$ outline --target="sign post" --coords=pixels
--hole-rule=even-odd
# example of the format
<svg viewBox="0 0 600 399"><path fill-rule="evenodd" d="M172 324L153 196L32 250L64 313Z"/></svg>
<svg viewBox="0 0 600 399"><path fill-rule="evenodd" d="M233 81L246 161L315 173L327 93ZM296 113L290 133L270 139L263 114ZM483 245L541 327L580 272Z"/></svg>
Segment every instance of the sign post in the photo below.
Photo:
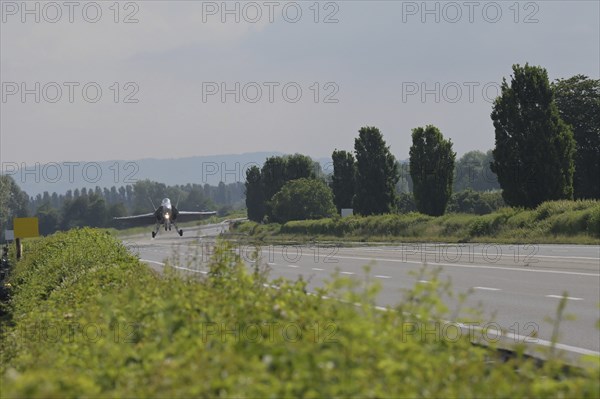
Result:
<svg viewBox="0 0 600 399"><path fill-rule="evenodd" d="M21 238L35 237L39 237L39 223L37 217L29 217L27 218L14 218L13 220L14 238L15 236L16 256L18 261L22 255L22 249Z"/></svg>

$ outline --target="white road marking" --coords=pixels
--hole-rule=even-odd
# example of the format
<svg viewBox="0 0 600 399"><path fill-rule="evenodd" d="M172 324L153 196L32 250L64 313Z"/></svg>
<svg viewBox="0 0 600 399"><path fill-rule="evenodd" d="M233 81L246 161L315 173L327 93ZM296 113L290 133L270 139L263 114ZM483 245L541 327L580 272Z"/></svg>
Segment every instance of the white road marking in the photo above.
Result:
<svg viewBox="0 0 600 399"><path fill-rule="evenodd" d="M561 295L546 295L547 298L552 298L561 299L564 297ZM569 300L574 300L578 301L583 300L583 298L571 297L567 296L566 298Z"/></svg>
<svg viewBox="0 0 600 399"><path fill-rule="evenodd" d="M192 272L204 274L208 274L208 272L207 271L192 269L179 266L170 266L176 269L189 271ZM140 259L140 261L150 263L158 264L163 266L166 264L163 262L154 261L152 260Z"/></svg>
<svg viewBox="0 0 600 399"><path fill-rule="evenodd" d="M386 279L390 279L391 278L390 276L382 275L375 275L376 278Z"/></svg>
<svg viewBox="0 0 600 399"><path fill-rule="evenodd" d="M555 270L545 270L525 268L518 268L494 266L476 265L469 265L453 263L445 263L431 262L432 265L437 265L451 267L473 268L480 269L491 269L520 272L527 272L548 273L557 274L576 275L585 276L600 277L600 273L593 273L575 272ZM344 259L350 259L370 261L392 262L397 263L404 263L421 264L424 262L418 261L413 261L398 259L383 258L363 257L341 256L335 254L335 258Z"/></svg>
<svg viewBox="0 0 600 399"><path fill-rule="evenodd" d="M497 288L487 287L475 286L477 287L473 287L473 289L480 290L496 291L500 291L502 289Z"/></svg>
<svg viewBox="0 0 600 399"><path fill-rule="evenodd" d="M549 341L538 338L533 338L508 332L502 332L498 331L498 334L510 339L517 340L520 342L530 342L526 340L532 340L531 343L542 346L551 347L553 346L559 349L584 355L600 356L600 352L578 347L559 343L553 343ZM474 329L481 330L481 327L459 323L454 323L463 329L470 331L470 329ZM150 260L140 259L140 261L162 265L166 263ZM383 311L387 311L388 307L376 306L374 308ZM562 298L562 296L556 295L548 295L545 297L556 298ZM575 300L584 300L581 298L568 297L568 299ZM189 271L200 272L206 275L207 271L199 271L191 270ZM426 280L419 280L420 283L430 283ZM322 299L329 299L329 296L322 295ZM340 272L343 274L355 274L351 272ZM493 329L488 329L485 331L496 331ZM278 289L275 285L270 287Z"/></svg>
<svg viewBox="0 0 600 399"><path fill-rule="evenodd" d="M343 271L339 273L347 275L353 275L356 273L352 272L349 272Z"/></svg>
<svg viewBox="0 0 600 399"><path fill-rule="evenodd" d="M139 260L143 262L158 264L161 265L165 265L165 263L151 260L141 259Z"/></svg>
<svg viewBox="0 0 600 399"><path fill-rule="evenodd" d="M429 282L430 281L424 280L419 280L418 283L428 284Z"/></svg>
<svg viewBox="0 0 600 399"><path fill-rule="evenodd" d="M297 268L300 266L296 265L287 265L287 267L293 268Z"/></svg>
<svg viewBox="0 0 600 399"><path fill-rule="evenodd" d="M317 271L324 271L324 269L320 268L315 268L317 267L313 268L312 269L312 270Z"/></svg>
<svg viewBox="0 0 600 399"><path fill-rule="evenodd" d="M421 251L418 246L415 253L415 249L402 248L394 249L387 249L367 248L361 249L367 252L394 252L401 253L410 251L409 255L415 255L428 254L439 255L439 251L423 250ZM533 255L521 254L518 256L531 259L540 258L569 259L595 260L599 260L600 258L596 257L572 256L548 255L539 255L535 254ZM443 247L448 246L449 249L459 247L461 244L444 244ZM471 255L478 257L483 257L482 253L472 253ZM483 246L483 244L471 243L473 244L464 244L465 245ZM551 250L549 251L567 252L567 250L560 249L562 250ZM352 248L341 248L344 249L354 249ZM418 245L426 245L424 244L415 244ZM431 244L432 246L437 244Z"/></svg>
<svg viewBox="0 0 600 399"><path fill-rule="evenodd" d="M268 262L267 265L272 266L276 266L276 263L270 262Z"/></svg>

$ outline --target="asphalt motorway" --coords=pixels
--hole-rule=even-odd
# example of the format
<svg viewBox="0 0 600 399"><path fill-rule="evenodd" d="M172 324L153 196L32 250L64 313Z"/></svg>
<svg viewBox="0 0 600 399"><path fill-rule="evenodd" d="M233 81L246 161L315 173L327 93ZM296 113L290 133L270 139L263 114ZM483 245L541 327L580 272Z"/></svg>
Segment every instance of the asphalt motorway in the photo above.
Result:
<svg viewBox="0 0 600 399"><path fill-rule="evenodd" d="M558 348L572 355L600 355L600 330L596 327L600 316L600 246L555 245L441 244L417 244L413 243L373 246L342 247L330 244L270 246L260 248L261 263L269 266L272 278L283 277L294 280L300 276L309 281L309 290L323 285L336 270L342 276L377 281L382 285L376 304L382 307L393 307L403 299L403 290L412 288L417 284L431 284L431 275L418 275L425 263L429 271L439 268L441 281L450 280L453 293L470 293L461 309L481 307L483 319L475 324L468 324L469 332L485 333L483 341L498 341L498 330L505 330L504 342L526 343L530 347L549 347L554 328L547 318L554 318L563 293L568 295L565 311L566 318L561 321L558 339ZM155 239L150 239L150 234L128 237L123 240L149 266L161 271L166 259L183 273L206 275L206 260L212 255L212 246L218 234L227 231L227 223L186 229L182 238L174 232L161 231ZM254 246L236 244L236 250L249 265L253 262ZM447 298L451 313L458 304L456 299ZM453 317L466 317L466 310L459 310ZM456 332L450 329L445 332L454 336ZM364 265L370 265L368 275Z"/></svg>

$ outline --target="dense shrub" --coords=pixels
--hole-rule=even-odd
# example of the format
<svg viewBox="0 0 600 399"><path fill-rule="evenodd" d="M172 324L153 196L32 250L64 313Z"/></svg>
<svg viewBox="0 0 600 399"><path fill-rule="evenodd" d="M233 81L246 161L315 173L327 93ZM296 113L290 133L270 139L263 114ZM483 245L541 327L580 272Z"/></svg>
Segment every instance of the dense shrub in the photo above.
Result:
<svg viewBox="0 0 600 399"><path fill-rule="evenodd" d="M481 215L488 214L505 206L500 191L494 192L478 192L471 190L465 190L453 194L449 202L447 212L476 214Z"/></svg>
<svg viewBox="0 0 600 399"><path fill-rule="evenodd" d="M308 295L306 281L271 280L261 267L249 269L225 242L217 247L207 275L188 279L167 267L160 277L126 253L121 245L102 233L83 229L41 240L19 266L14 278L13 323L2 328L0 377L3 397L373 397L598 397L599 389L598 369L571 373L558 363L548 362L542 369L524 358L502 363L493 350L471 345L468 333L453 340L432 332L448 314L440 296L452 294L434 275L426 276L430 284L417 284L393 310L377 311L373 306L379 288L365 280L336 277L316 295ZM83 243L96 243L99 256L93 258L79 249ZM56 284L37 288L47 274ZM63 267L60 251L74 254ZM39 277L27 272L27 267L35 267Z"/></svg>
<svg viewBox="0 0 600 399"><path fill-rule="evenodd" d="M433 241L456 241L475 240L484 241L491 238L505 242L566 242L594 244L600 236L600 202L595 200L576 201L553 201L542 203L538 208L531 210L504 207L482 216L465 213L451 213L438 217L427 216L416 212L401 214L390 214L365 217L355 216L342 218L338 217L307 221L294 221L279 225L275 224L263 227L268 233L253 235L263 240L281 234L285 235L331 238L348 238L352 240L382 239L387 240L399 239ZM497 193L477 193L477 195L488 195L497 199ZM247 231L248 227L242 223L241 230ZM494 200L487 198L489 204Z"/></svg>

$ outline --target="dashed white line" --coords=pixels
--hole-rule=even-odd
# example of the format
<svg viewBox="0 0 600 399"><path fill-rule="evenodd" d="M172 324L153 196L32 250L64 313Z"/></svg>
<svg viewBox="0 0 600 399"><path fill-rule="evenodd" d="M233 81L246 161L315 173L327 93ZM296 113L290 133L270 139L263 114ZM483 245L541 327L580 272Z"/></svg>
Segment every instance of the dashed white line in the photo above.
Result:
<svg viewBox="0 0 600 399"><path fill-rule="evenodd" d="M386 279L390 279L391 278L390 276L382 275L375 275L376 278Z"/></svg>
<svg viewBox="0 0 600 399"><path fill-rule="evenodd" d="M151 260L141 259L139 260L143 262L158 264L161 265L165 265L165 263Z"/></svg>
<svg viewBox="0 0 600 399"><path fill-rule="evenodd" d="M297 268L300 266L296 265L287 265L287 267L293 268Z"/></svg>
<svg viewBox="0 0 600 399"><path fill-rule="evenodd" d="M496 291L500 291L502 289L490 287L475 286L477 287L473 287L473 289L480 290Z"/></svg>
<svg viewBox="0 0 600 399"><path fill-rule="evenodd" d="M428 284L429 282L430 281L424 280L419 280L418 283Z"/></svg>
<svg viewBox="0 0 600 399"><path fill-rule="evenodd" d="M349 272L343 271L339 273L347 275L353 275L356 273L352 272Z"/></svg>
<svg viewBox="0 0 600 399"><path fill-rule="evenodd" d="M176 269L183 270L184 270L196 273L207 274L208 274L208 272L203 270L192 269L184 267L171 265L173 266L170 266ZM140 259L140 261L148 263L152 263L162 265L164 266L166 264L163 262L154 261L152 260Z"/></svg>
<svg viewBox="0 0 600 399"><path fill-rule="evenodd" d="M323 271L325 270L321 268L317 268L316 267L312 268L312 270L317 271Z"/></svg>
<svg viewBox="0 0 600 399"><path fill-rule="evenodd" d="M432 262L431 264L435 265L459 268L475 268L483 270L483 269L500 270L515 272L540 273L560 274L569 275L574 275L595 277L599 277L600 273L573 272L569 271L522 268L495 266L491 266L472 264L471 265L455 263ZM422 264L422 261L413 261L404 259L384 258L356 256L347 256L335 255L335 259L346 259L361 260L381 262L406 263L417 264ZM596 258L589 258L595 260Z"/></svg>
<svg viewBox="0 0 600 399"><path fill-rule="evenodd" d="M547 298L552 298L561 299L564 297L560 295L546 295ZM569 300L574 300L579 301L583 300L583 298L571 297L567 296L566 298Z"/></svg>

